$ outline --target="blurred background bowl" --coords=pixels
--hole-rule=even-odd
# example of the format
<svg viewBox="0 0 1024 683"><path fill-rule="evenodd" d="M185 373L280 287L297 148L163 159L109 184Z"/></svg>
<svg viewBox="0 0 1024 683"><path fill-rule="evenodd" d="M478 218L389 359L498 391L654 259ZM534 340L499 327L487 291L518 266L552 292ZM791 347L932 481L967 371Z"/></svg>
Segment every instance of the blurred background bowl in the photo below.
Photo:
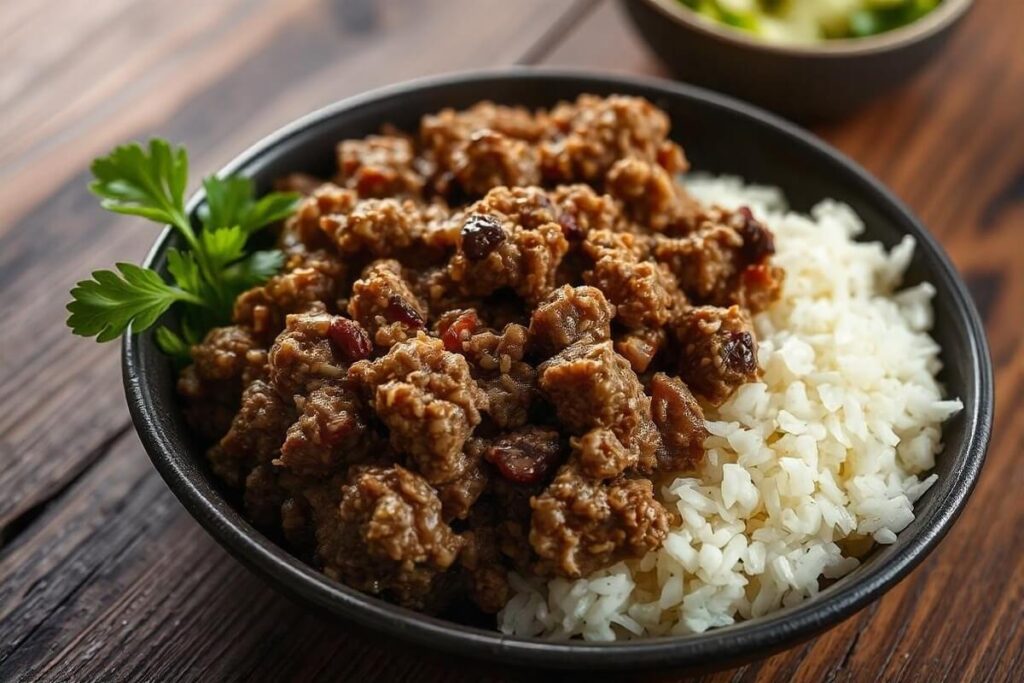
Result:
<svg viewBox="0 0 1024 683"><path fill-rule="evenodd" d="M918 71L943 46L974 0L943 0L936 9L913 23L875 36L851 39L829 40L810 45L784 45L768 43L752 35L703 18L676 0L621 0L638 31L666 66L680 79L744 98L790 117L803 121L839 118L897 86Z"/></svg>

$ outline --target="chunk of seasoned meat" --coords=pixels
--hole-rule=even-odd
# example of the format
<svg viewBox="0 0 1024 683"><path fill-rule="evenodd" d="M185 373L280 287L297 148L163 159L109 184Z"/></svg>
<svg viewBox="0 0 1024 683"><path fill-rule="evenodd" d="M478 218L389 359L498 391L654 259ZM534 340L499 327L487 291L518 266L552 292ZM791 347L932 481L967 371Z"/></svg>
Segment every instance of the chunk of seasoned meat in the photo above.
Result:
<svg viewBox="0 0 1024 683"><path fill-rule="evenodd" d="M661 434L663 446L657 453L658 470L664 472L692 469L699 465L705 454L703 443L709 436L702 409L684 382L676 377L671 377L663 373L656 373L650 382L652 416Z"/></svg>
<svg viewBox="0 0 1024 683"><path fill-rule="evenodd" d="M469 464L461 476L455 480L435 486L440 500L442 504L443 518L449 522L454 519L466 519L473 506L486 489L489 479L487 469L482 465L479 449L472 448L472 439L466 447Z"/></svg>
<svg viewBox="0 0 1024 683"><path fill-rule="evenodd" d="M315 188L301 200L295 213L285 221L280 240L281 246L288 252L299 252L329 248L331 241L321 228L321 217L332 214L343 214L353 209L358 201L358 194L352 190L339 187L331 183L325 183Z"/></svg>
<svg viewBox="0 0 1024 683"><path fill-rule="evenodd" d="M610 322L616 311L599 289L587 286L574 287L565 285L555 290L534 311L530 320L529 335L531 345L547 358L577 342L595 343L607 340L611 335Z"/></svg>
<svg viewBox="0 0 1024 683"><path fill-rule="evenodd" d="M700 303L723 306L739 303L755 313L765 308L778 298L781 290L782 270L767 263L768 259L774 252L773 234L744 207L734 212L714 210L695 232L680 238L659 238L655 244L653 254L656 259L669 267L688 296Z"/></svg>
<svg viewBox="0 0 1024 683"><path fill-rule="evenodd" d="M365 592L384 595L406 607L435 610L440 607L437 593L445 572L456 560L465 542L441 519L441 503L432 487L419 475L396 465L388 468L373 467L357 470L342 490L341 501L335 514L323 514L317 523L318 554L328 575Z"/></svg>
<svg viewBox="0 0 1024 683"><path fill-rule="evenodd" d="M630 330L616 338L614 345L615 351L628 360L633 370L638 374L644 373L648 370L657 354L666 345L667 335L662 327L656 328L639 328Z"/></svg>
<svg viewBox="0 0 1024 683"><path fill-rule="evenodd" d="M472 206L472 212L506 219L527 230L534 230L545 224L558 222L562 211L551 199L547 191L539 187L514 187L500 186L492 189Z"/></svg>
<svg viewBox="0 0 1024 683"><path fill-rule="evenodd" d="M584 239L591 230L621 230L622 217L618 206L610 196L598 193L588 185L582 184L560 185L550 195L552 200L560 210L557 222L562 226L565 237L572 242Z"/></svg>
<svg viewBox="0 0 1024 683"><path fill-rule="evenodd" d="M450 260L448 268L449 276L465 295L485 296L507 286L532 304L546 297L554 286L557 268L568 250L568 243L559 224L555 222L544 223L532 228L522 225L520 213L512 216L488 209L487 198L476 204L466 217L461 232L458 250Z"/></svg>
<svg viewBox="0 0 1024 683"><path fill-rule="evenodd" d="M339 182L346 187L356 190L361 197L420 196L425 179L414 169L415 151L411 140L405 137L389 135L372 135L360 140L345 140L339 144L337 150L339 174Z"/></svg>
<svg viewBox="0 0 1024 683"><path fill-rule="evenodd" d="M438 484L452 481L463 475L471 462L463 451L465 443L480 420L480 411L487 409L487 395L474 383L465 357L445 350L442 341L421 334L417 337L397 344L384 356L374 361L361 361L350 368L350 377L364 388L378 416L389 429L391 443L396 450L409 456L417 469L431 484Z"/></svg>
<svg viewBox="0 0 1024 683"><path fill-rule="evenodd" d="M331 236L342 253L353 254L364 252L378 258L393 257L421 243L426 229L424 217L419 207L411 200L400 201L395 199L364 199L346 213L325 215L321 220L321 227L325 233Z"/></svg>
<svg viewBox="0 0 1024 683"><path fill-rule="evenodd" d="M604 257L595 263L592 269L584 273L584 280L589 284L600 289L615 306L617 321L630 328L657 327L663 325L673 317L676 298L673 293L676 288L675 280L668 270L650 261L633 262Z"/></svg>
<svg viewBox="0 0 1024 683"><path fill-rule="evenodd" d="M483 459L492 465L501 477L517 485L531 485L543 483L564 458L564 446L557 430L534 426L528 426L498 436L481 444Z"/></svg>
<svg viewBox="0 0 1024 683"><path fill-rule="evenodd" d="M243 503L247 517L257 526L266 529L273 529L279 525L281 518L281 507L287 495L279 483L277 474L272 466L268 464L259 464L252 469L245 478L243 498Z"/></svg>
<svg viewBox="0 0 1024 683"><path fill-rule="evenodd" d="M573 103L562 103L551 110L550 119L558 134L540 144L541 170L546 180L558 182L583 182L600 183L611 166L620 158L632 157L661 163L670 174L685 170L686 164L681 149L667 139L669 120L665 113L643 98L615 95L605 98L584 94Z"/></svg>
<svg viewBox="0 0 1024 683"><path fill-rule="evenodd" d="M617 320L623 325L633 328L662 326L672 318L677 299L676 292L678 288L672 273L666 268L649 260L642 260L636 256L636 239L630 234L615 235L594 231L589 234L583 250L594 260L592 268L583 273L584 281L602 291L605 296L615 307Z"/></svg>
<svg viewBox="0 0 1024 683"><path fill-rule="evenodd" d="M199 436L208 441L215 441L222 437L229 428L234 415L238 409L241 386L238 381L205 381L199 377L194 364L183 368L177 382L177 390L184 403L183 412L190 427L196 431Z"/></svg>
<svg viewBox="0 0 1024 683"><path fill-rule="evenodd" d="M270 464L278 455L288 427L295 419L295 409L284 402L271 385L257 379L243 392L240 409L234 418L228 431L215 447L209 449L208 456L214 473L230 486L240 487L251 470L258 464Z"/></svg>
<svg viewBox="0 0 1024 683"><path fill-rule="evenodd" d="M303 489L303 493L298 495L289 495L284 498L279 511L282 533L286 541L294 551L305 557L312 559L312 555L315 548L315 525L312 507L304 494L308 489ZM313 488L326 486L324 484L320 484Z"/></svg>
<svg viewBox="0 0 1024 683"><path fill-rule="evenodd" d="M286 328L276 339L269 353L269 380L281 394L288 397L307 393L312 386L325 380L341 379L345 374L345 364L334 352L330 338L330 333L334 317L320 309L315 308L309 312L289 315L286 319Z"/></svg>
<svg viewBox="0 0 1024 683"><path fill-rule="evenodd" d="M211 329L200 344L193 346L190 351L198 376L204 380L223 380L240 379L246 374L258 370L266 363L266 349L262 348L249 329L243 326L233 325Z"/></svg>
<svg viewBox="0 0 1024 683"><path fill-rule="evenodd" d="M468 195L477 196L483 195L493 188L503 186L530 186L538 184L540 177L536 148L529 143L490 129L480 129L453 149L450 158L451 172L462 190Z"/></svg>
<svg viewBox="0 0 1024 683"><path fill-rule="evenodd" d="M496 613L504 607L510 596L511 592L508 581L508 571L502 562L501 554L498 547L497 530L491 525L474 524L470 531L463 534L465 545L459 557L460 564L466 571L469 577L470 597L484 613Z"/></svg>
<svg viewBox="0 0 1024 683"><path fill-rule="evenodd" d="M743 241L739 234L728 225L706 224L694 233L680 238L661 238L655 242L654 254L658 261L669 266L687 295L701 302L717 301L727 289L731 279L737 272L736 259L743 245Z"/></svg>
<svg viewBox="0 0 1024 683"><path fill-rule="evenodd" d="M278 178L274 182L274 190L280 192L292 192L297 193L305 197L312 195L319 188L325 184L323 180L315 176L309 174L298 172L294 172Z"/></svg>
<svg viewBox="0 0 1024 683"><path fill-rule="evenodd" d="M573 437L570 442L572 448L574 461L580 472L586 477L599 480L612 479L621 475L629 468L636 464L636 456L626 449L611 430L603 428L596 428L579 437Z"/></svg>
<svg viewBox="0 0 1024 683"><path fill-rule="evenodd" d="M354 283L348 306L348 313L365 328L378 346L386 349L397 343L413 337L424 328L427 314L426 308L416 296L402 275L401 265L396 260L382 260L371 263L363 272L361 278Z"/></svg>
<svg viewBox="0 0 1024 683"><path fill-rule="evenodd" d="M766 263L749 265L742 270L736 282L736 289L729 299L752 313L757 313L766 309L780 298L785 274L782 268Z"/></svg>
<svg viewBox="0 0 1024 683"><path fill-rule="evenodd" d="M546 119L523 108L502 106L487 102L482 102L466 110L460 111L448 109L423 117L420 127L420 142L424 149L424 156L434 162L436 168L432 181L433 188L437 193L446 194L459 190L473 194L483 194L491 187L510 184L536 184L536 161L533 147L524 143L537 141L546 131Z"/></svg>
<svg viewBox="0 0 1024 683"><path fill-rule="evenodd" d="M237 410L242 389L255 379L261 378L266 374L267 353L248 328L241 326L225 326L211 329L202 342L190 348L193 364L182 371L177 384L178 393L186 401L185 413L190 425L207 439L219 439L227 430L234 414Z"/></svg>
<svg viewBox="0 0 1024 683"><path fill-rule="evenodd" d="M736 305L727 309L708 306L691 308L682 318L675 331L680 348L679 374L692 390L713 405L720 405L742 384L756 380L758 373L756 341L750 321Z"/></svg>
<svg viewBox="0 0 1024 683"><path fill-rule="evenodd" d="M592 263L606 257L612 257L632 261L642 260L648 257L650 240L646 236L632 232L609 230L594 230L589 232L581 247L582 251Z"/></svg>
<svg viewBox="0 0 1024 683"><path fill-rule="evenodd" d="M546 134L547 122L541 112L535 113L526 108L501 105L488 101L483 101L463 110L445 108L434 114L425 115L421 120L420 131L420 140L424 146L435 151L440 151L450 148L454 142L465 140L476 131L484 129L494 130L511 137L525 140L536 141Z"/></svg>
<svg viewBox="0 0 1024 683"><path fill-rule="evenodd" d="M273 463L302 476L324 477L336 472L346 464L362 461L374 444L373 435L367 424L366 406L358 394L344 382L332 381L313 389L307 397L297 397L296 407L300 412L298 420L289 427L279 457Z"/></svg>
<svg viewBox="0 0 1024 683"><path fill-rule="evenodd" d="M474 379L487 397L486 411L499 428L510 429L526 423L529 418L529 411L536 394L536 369L524 360L527 341L527 331L525 327L512 323L508 324L500 334L489 330L481 330L449 345L451 328L459 323L455 321L442 335L446 348L454 348L468 359Z"/></svg>
<svg viewBox="0 0 1024 683"><path fill-rule="evenodd" d="M531 500L542 493L548 482L533 484L518 484L499 476L492 476L486 493L474 508L470 516L473 526L484 525L492 526L495 530L496 542L501 555L506 558L521 572L528 573L532 572L532 564L536 559L529 541L529 535L532 513ZM549 473L547 480L553 479L553 473Z"/></svg>
<svg viewBox="0 0 1024 683"><path fill-rule="evenodd" d="M651 482L645 479L619 479L606 484L582 476L571 465L562 468L544 492L530 502L533 511L529 538L532 547L540 559L537 565L539 573L575 578L586 575L622 559L639 557L661 545L668 533L669 517L663 506L655 499Z"/></svg>
<svg viewBox="0 0 1024 683"><path fill-rule="evenodd" d="M270 340L281 331L287 315L305 310L313 303L333 303L336 296L339 282L344 275L344 268L339 258L324 251L317 251L294 256L290 259L285 272L269 279L266 283L246 291L237 298L234 306L233 319L237 323L249 326L258 338Z"/></svg>
<svg viewBox="0 0 1024 683"><path fill-rule="evenodd" d="M596 345L578 344L568 348L541 365L539 383L540 389L554 407L560 422L575 435L582 435L594 428L606 428L611 430L634 459L630 464L635 464L646 471L652 468L660 439L650 414L650 400L628 361L614 352L610 340Z"/></svg>
<svg viewBox="0 0 1024 683"><path fill-rule="evenodd" d="M451 311L459 309L478 309L482 302L481 297L467 295L463 293L457 283L452 280L446 265L439 268L429 268L421 271L411 285L419 300L425 302L428 310L428 317L436 323L440 318ZM429 314L436 311L436 315Z"/></svg>
<svg viewBox="0 0 1024 683"><path fill-rule="evenodd" d="M617 161L609 170L606 180L607 191L614 197L622 201L627 215L634 221L651 230L659 232L683 228L692 223L701 210L700 204L688 194L684 188L675 181L667 170L656 163L636 158L624 158Z"/></svg>

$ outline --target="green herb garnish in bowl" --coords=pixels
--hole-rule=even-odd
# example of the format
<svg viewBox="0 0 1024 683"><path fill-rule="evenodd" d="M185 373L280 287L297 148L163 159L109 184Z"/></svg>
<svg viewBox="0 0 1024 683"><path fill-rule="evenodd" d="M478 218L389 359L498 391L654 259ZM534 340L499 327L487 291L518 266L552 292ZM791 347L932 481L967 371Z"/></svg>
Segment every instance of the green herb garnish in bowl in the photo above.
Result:
<svg viewBox="0 0 1024 683"><path fill-rule="evenodd" d="M136 333L151 327L174 304L181 307L180 332L161 325L154 334L162 351L176 357L188 358L190 346L199 342L207 330L230 321L233 302L240 293L279 272L285 257L279 250L248 250L249 239L264 227L284 219L295 211L299 196L293 193L270 193L257 200L251 179L235 176L221 178L211 175L202 181L207 200L199 212L200 226L196 229L185 211L185 192L188 180L188 160L186 150L155 138L145 148L138 144L123 145L93 162L91 191L101 198L102 207L112 212L143 217L162 225L170 225L184 241L185 249L171 248L166 252L170 282L153 270L129 263L116 263L116 270L98 270L71 290L68 324L74 333L104 342L114 340L129 328Z"/></svg>
<svg viewBox="0 0 1024 683"><path fill-rule="evenodd" d="M863 38L892 30L916 21L936 8L942 0L678 0L706 19L748 32L768 42L788 44L807 44L833 39Z"/></svg>

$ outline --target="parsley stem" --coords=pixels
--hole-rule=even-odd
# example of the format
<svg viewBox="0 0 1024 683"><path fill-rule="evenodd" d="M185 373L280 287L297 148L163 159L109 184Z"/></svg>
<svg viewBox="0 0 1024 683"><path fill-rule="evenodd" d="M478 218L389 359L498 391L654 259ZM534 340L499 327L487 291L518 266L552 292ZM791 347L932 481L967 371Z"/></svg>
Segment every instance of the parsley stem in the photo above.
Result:
<svg viewBox="0 0 1024 683"><path fill-rule="evenodd" d="M224 310L226 298L221 273L213 268L206 252L192 227L191 222L187 216L174 208L167 210L173 219L172 224L184 238L188 245L190 250L195 256L204 280L209 284L216 298L215 302L202 301L195 297L193 303L197 303L213 310L218 311Z"/></svg>
<svg viewBox="0 0 1024 683"><path fill-rule="evenodd" d="M179 288L175 287L174 290L174 295L176 300L206 308L211 308L211 304L197 296Z"/></svg>

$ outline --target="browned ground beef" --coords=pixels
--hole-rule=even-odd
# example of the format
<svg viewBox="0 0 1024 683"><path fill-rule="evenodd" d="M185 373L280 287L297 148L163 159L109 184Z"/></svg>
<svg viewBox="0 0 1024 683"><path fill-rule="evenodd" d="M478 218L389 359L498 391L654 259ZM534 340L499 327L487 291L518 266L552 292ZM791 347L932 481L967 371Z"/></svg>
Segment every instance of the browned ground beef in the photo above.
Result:
<svg viewBox="0 0 1024 683"><path fill-rule="evenodd" d="M651 481L643 478L621 478L606 482L584 475L570 464L563 467L545 491L531 500L533 512L529 540L538 557L537 572L577 577L608 565L624 557L636 557L659 546L668 533L668 512L655 500Z"/></svg>
<svg viewBox="0 0 1024 683"><path fill-rule="evenodd" d="M772 264L773 235L745 209L730 211L698 204L676 179L688 166L681 147L669 139L669 117L642 98L585 96L543 112L487 104L425 116L414 136L392 130L337 145L338 172L328 183L297 172L278 185L305 195L278 240L288 259L280 274L237 297L233 325L209 331L178 380L187 418L209 443L213 473L240 493L247 515L339 581L410 607L433 612L466 598L488 613L501 609L509 595L508 572L573 578L660 546L671 516L657 498L652 479L699 466L706 434L701 405L716 405L758 372L751 316L778 298L783 272Z"/></svg>

